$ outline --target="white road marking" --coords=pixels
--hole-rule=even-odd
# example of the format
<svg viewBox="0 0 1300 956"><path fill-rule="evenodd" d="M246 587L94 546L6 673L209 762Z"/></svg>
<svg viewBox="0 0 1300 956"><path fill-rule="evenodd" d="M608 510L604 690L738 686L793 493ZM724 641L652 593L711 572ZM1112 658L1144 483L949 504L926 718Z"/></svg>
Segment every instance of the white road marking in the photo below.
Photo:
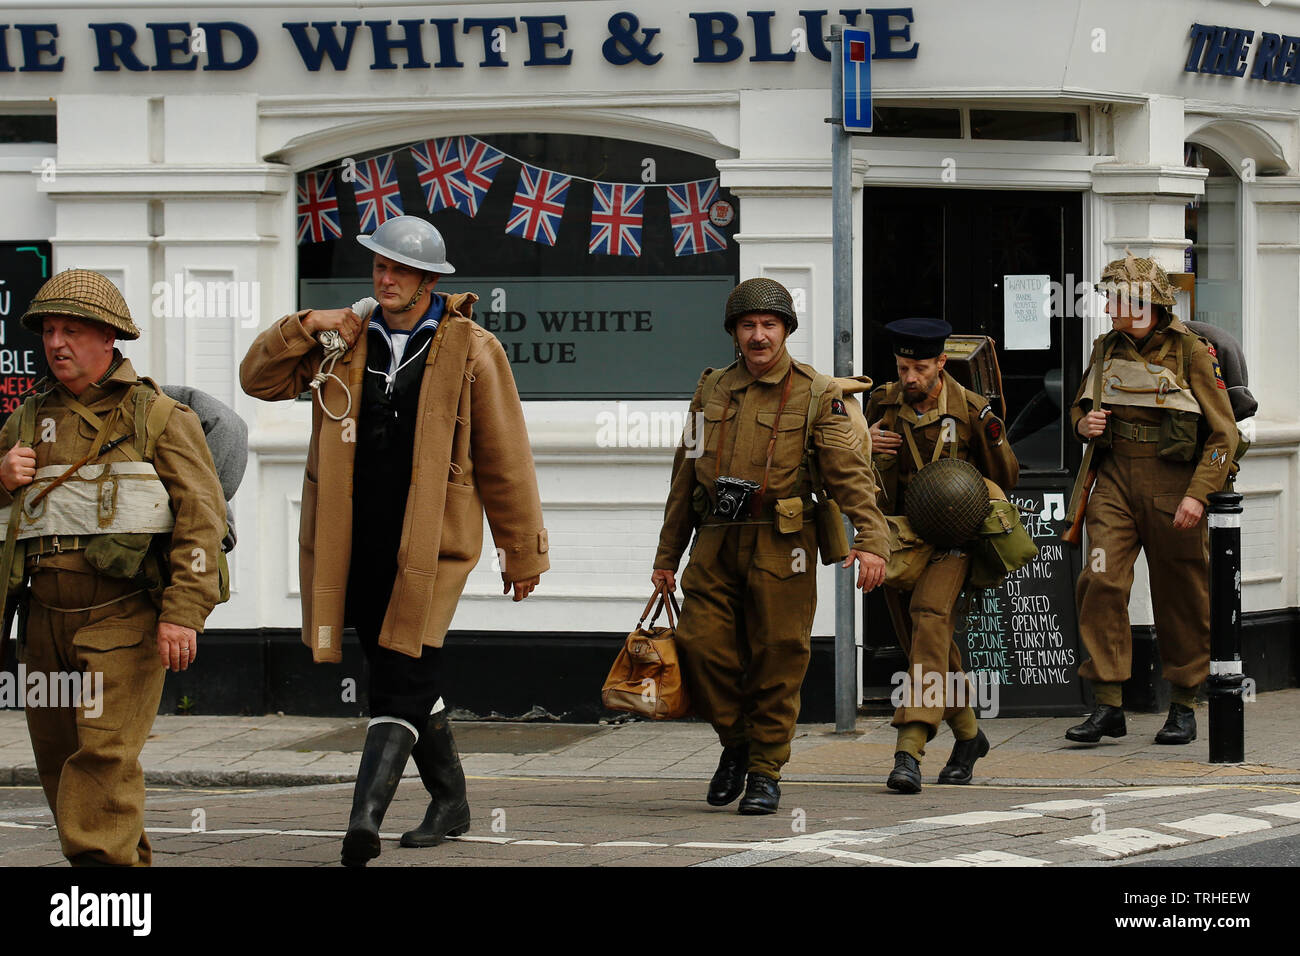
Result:
<svg viewBox="0 0 1300 956"><path fill-rule="evenodd" d="M641 848L665 848L670 846L670 844L641 841L606 841L592 845L598 847L618 847Z"/></svg>
<svg viewBox="0 0 1300 956"><path fill-rule="evenodd" d="M588 844L575 842L562 842L546 840L536 840L523 839L511 841L510 845L515 846L540 846L563 847L584 847Z"/></svg>
<svg viewBox="0 0 1300 956"><path fill-rule="evenodd" d="M1300 819L1300 801L1295 802L1247 808L1252 812L1264 813L1296 819Z"/></svg>
<svg viewBox="0 0 1300 956"><path fill-rule="evenodd" d="M1033 811L1048 813L1055 811L1066 811L1104 806L1100 801L1069 799L1060 799L1019 805L1015 805L1014 809Z"/></svg>
<svg viewBox="0 0 1300 956"><path fill-rule="evenodd" d="M909 823L922 823L949 827L974 826L991 823L1039 817L1043 814L1032 812L1004 811L970 811L970 812L925 818L917 818L903 821Z"/></svg>
<svg viewBox="0 0 1300 956"><path fill-rule="evenodd" d="M930 867L944 866L1013 867L1046 866L1050 865L1049 861L993 850L984 850L933 861L919 865Z"/></svg>
<svg viewBox="0 0 1300 956"><path fill-rule="evenodd" d="M1160 825L1215 837L1230 836L1270 829L1272 824L1266 821L1228 814L1210 813L1175 822L1164 822Z"/></svg>
<svg viewBox="0 0 1300 956"><path fill-rule="evenodd" d="M1219 787L1186 785L1187 786L1171 786L1119 791L1106 794L1105 798L1109 801L1130 801L1152 799L1171 796L1186 796L1191 789L1197 792L1208 792L1224 788Z"/></svg>
<svg viewBox="0 0 1300 956"><path fill-rule="evenodd" d="M814 851L822 854L838 858L847 859L857 862L891 866L910 867L918 866L911 862L835 848L826 847Z"/></svg>
<svg viewBox="0 0 1300 956"><path fill-rule="evenodd" d="M1091 835L1083 835L1057 841L1059 844L1083 846L1111 858L1118 858L1155 849L1187 843L1185 839L1138 828L1122 828Z"/></svg>

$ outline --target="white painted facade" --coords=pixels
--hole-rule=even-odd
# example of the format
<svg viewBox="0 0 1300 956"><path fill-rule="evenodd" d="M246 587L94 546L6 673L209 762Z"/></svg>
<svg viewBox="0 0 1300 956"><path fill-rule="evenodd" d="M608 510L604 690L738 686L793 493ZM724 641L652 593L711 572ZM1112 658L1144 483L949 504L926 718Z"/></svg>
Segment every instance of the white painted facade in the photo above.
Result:
<svg viewBox="0 0 1300 956"><path fill-rule="evenodd" d="M0 145L0 239L51 238L57 269L78 266L101 270L120 285L144 336L126 350L144 374L206 389L236 408L250 424L251 462L235 503L241 544L232 556L235 596L209 619L212 628L298 627L297 509L310 420L306 404L256 402L239 390L237 366L257 332L296 306L295 173L344 156L448 134L528 131L586 133L671 146L711 157L742 208L741 277L767 274L808 293L792 353L824 370L832 367L829 65L802 51L793 62L748 62L754 47L749 7L774 9L774 50L785 51L808 3L551 2L420 3L215 3L204 8L140 2L126 6L86 1L22 6L0 1L0 23L57 23L63 72L0 72L0 113L57 112L58 146ZM1246 611L1300 606L1300 153L1296 85L1184 72L1193 22L1300 35L1300 1L1276 0L1267 8L1245 0L1146 0L1139 16L1122 0L995 0L980 4L912 0L911 41L919 44L916 59L875 60L874 80L880 104L1079 110L1080 143L858 139L854 179L859 224L862 186L1078 190L1084 194L1084 276L1129 248L1182 272L1185 203L1204 191L1204 171L1183 166L1185 141L1209 146L1240 170L1251 159L1256 176L1239 187L1243 339L1260 412L1239 490L1245 492L1243 599ZM550 401L525 404L551 541L552 568L526 606L503 600L489 549L469 582L454 629L626 632L644 602L667 486L671 451L597 448L597 416L609 403ZM477 30L455 40L463 68L373 71L364 30L348 71L307 71L281 22L564 14L569 66L527 67L524 31L506 34L506 68L478 67L483 43ZM141 31L136 53L153 62L147 21L240 21L260 38L255 64L235 72L97 72L91 23L126 21ZM257 316L248 323L154 317L151 289L179 273L190 280L258 282ZM739 17L746 54L731 64L695 64L696 34L689 12L727 10ZM610 17L622 10L663 31L654 41L659 63L614 66L600 55ZM823 568L815 634L833 631L833 580ZM1140 584L1132 606L1134 624L1150 623L1149 600ZM22 64L22 48L13 28L5 35L10 65ZM681 411L677 403L642 402L641 411ZM955 160L956 181L941 182L944 159ZM424 52L432 60L438 46L429 29ZM55 158L55 175L42 177L44 157Z"/></svg>

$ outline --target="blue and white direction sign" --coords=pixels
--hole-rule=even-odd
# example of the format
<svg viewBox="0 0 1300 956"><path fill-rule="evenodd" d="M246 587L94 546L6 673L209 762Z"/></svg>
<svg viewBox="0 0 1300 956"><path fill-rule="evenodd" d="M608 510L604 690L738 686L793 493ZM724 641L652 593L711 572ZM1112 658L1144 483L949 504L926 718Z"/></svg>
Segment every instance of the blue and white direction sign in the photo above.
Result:
<svg viewBox="0 0 1300 956"><path fill-rule="evenodd" d="M871 67L871 35L869 30L849 27L845 27L842 34L841 61L843 84L842 122L846 133L870 133L872 128Z"/></svg>

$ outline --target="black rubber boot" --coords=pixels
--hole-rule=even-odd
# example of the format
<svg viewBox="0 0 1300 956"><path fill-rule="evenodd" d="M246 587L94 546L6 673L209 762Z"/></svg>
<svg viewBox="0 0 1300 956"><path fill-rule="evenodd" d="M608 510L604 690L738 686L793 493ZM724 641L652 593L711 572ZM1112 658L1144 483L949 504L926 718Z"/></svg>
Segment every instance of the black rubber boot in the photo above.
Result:
<svg viewBox="0 0 1300 956"><path fill-rule="evenodd" d="M439 845L449 836L460 836L470 828L470 810L466 796L465 777L455 745L446 711L430 715L425 730L413 751L413 755L422 780L432 799L420 826L403 834L399 844L404 847L430 847Z"/></svg>
<svg viewBox="0 0 1300 956"><path fill-rule="evenodd" d="M390 721L369 724L358 771L349 826L342 845L341 861L344 866L364 867L368 861L380 855L379 828L396 791L416 739L408 725Z"/></svg>

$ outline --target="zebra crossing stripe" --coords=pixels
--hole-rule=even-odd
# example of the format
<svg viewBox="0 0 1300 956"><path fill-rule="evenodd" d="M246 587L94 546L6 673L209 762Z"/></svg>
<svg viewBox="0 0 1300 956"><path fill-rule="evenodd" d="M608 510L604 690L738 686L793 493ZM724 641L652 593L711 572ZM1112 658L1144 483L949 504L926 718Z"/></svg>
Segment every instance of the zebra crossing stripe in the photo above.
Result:
<svg viewBox="0 0 1300 956"><path fill-rule="evenodd" d="M1178 829L1213 837L1230 836L1270 829L1272 824L1267 821L1229 814L1211 813L1190 818L1180 821L1162 822L1162 826Z"/></svg>
<svg viewBox="0 0 1300 956"><path fill-rule="evenodd" d="M1122 828L1095 834L1083 835L1057 841L1061 844L1089 848L1109 858L1118 858L1165 847L1174 846L1188 842L1183 838L1159 833L1139 828Z"/></svg>

